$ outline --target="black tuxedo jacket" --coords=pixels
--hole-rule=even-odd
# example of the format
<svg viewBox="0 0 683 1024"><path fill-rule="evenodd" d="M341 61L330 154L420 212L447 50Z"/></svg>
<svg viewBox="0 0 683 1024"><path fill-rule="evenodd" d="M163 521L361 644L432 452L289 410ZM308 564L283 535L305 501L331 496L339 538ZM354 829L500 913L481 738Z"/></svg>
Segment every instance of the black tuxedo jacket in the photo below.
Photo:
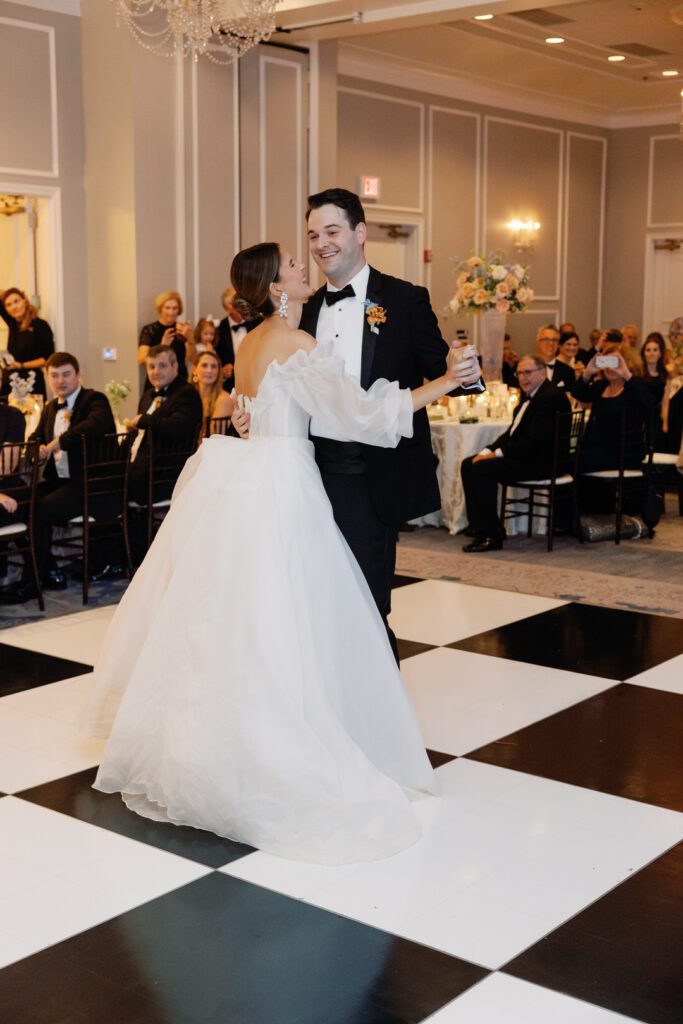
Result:
<svg viewBox="0 0 683 1024"><path fill-rule="evenodd" d="M203 415L202 401L196 389L178 377L167 386L164 396L165 400L153 414L146 413L154 396L151 390L144 392L139 402L138 411L141 415L138 425L139 429L151 432L153 435L175 441L191 440L192 434L202 423ZM140 452L146 450L147 435L140 446Z"/></svg>
<svg viewBox="0 0 683 1024"><path fill-rule="evenodd" d="M235 360L235 355L233 339L233 334L229 318L225 317L219 324L217 332L216 352L221 361L221 365L234 364ZM250 321L245 321L239 326L243 326L249 332L263 322L261 317Z"/></svg>
<svg viewBox="0 0 683 1024"><path fill-rule="evenodd" d="M493 451L500 449L506 459L524 462L523 471L531 478L546 476L551 471L552 463L556 413L569 413L571 409L567 394L549 381L545 381L531 399L522 419L513 434L512 428L521 410L523 403L519 403L513 412L513 424L495 441L488 446Z"/></svg>
<svg viewBox="0 0 683 1024"><path fill-rule="evenodd" d="M559 388L571 389L574 385L576 378L575 372L571 366L556 359L552 369L552 375L549 381Z"/></svg>
<svg viewBox="0 0 683 1024"><path fill-rule="evenodd" d="M70 481L80 484L83 470L82 451L82 437L100 437L117 431L110 404L105 394L92 389L81 388L73 407L69 428L60 437L60 448L68 454ZM45 405L37 428L29 440L36 440L41 444L49 444L53 439L58 400L54 399ZM52 457L46 464L44 478L49 481L59 480Z"/></svg>
<svg viewBox="0 0 683 1024"><path fill-rule="evenodd" d="M360 384L365 390L380 378L398 382L402 388L416 388L423 384L425 378L432 379L445 373L448 346L442 337L426 289L370 269L366 298L384 309L387 322L378 325L378 333L372 333L365 317L363 331ZM378 518L387 525L394 526L440 508L440 497L436 474L436 460L432 450L430 431L426 410L415 413L413 438L401 438L397 448L391 449L362 445L363 456L368 468L368 479L373 502ZM304 306L300 328L314 336L326 286L322 286ZM452 394L469 393L458 388Z"/></svg>

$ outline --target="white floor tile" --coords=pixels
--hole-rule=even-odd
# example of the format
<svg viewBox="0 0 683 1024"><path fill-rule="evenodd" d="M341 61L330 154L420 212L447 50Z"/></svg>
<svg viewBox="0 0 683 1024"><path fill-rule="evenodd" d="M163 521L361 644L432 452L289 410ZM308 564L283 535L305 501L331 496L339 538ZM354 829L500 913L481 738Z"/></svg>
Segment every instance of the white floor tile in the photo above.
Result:
<svg viewBox="0 0 683 1024"><path fill-rule="evenodd" d="M425 1020L424 1024L519 1024L630 1024L639 1024L631 1018L504 974L495 973L489 976Z"/></svg>
<svg viewBox="0 0 683 1024"><path fill-rule="evenodd" d="M615 685L614 681L596 677L447 648L437 648L413 657L403 664L402 673L417 712L426 746L437 751L461 755L566 708Z"/></svg>
<svg viewBox="0 0 683 1024"><path fill-rule="evenodd" d="M0 709L11 708L25 713L58 720L78 726L82 718L93 684L93 674L85 674L19 692L0 698Z"/></svg>
<svg viewBox="0 0 683 1024"><path fill-rule="evenodd" d="M3 898L0 932L5 941L14 940L23 945L25 955L57 942L205 875L210 871L206 867L75 819L12 797L0 799L0 831L3 836L2 867L14 890Z"/></svg>
<svg viewBox="0 0 683 1024"><path fill-rule="evenodd" d="M0 791L12 794L70 775L79 770L69 763L14 747L3 742L0 757ZM91 767L94 765L85 765L82 767Z"/></svg>
<svg viewBox="0 0 683 1024"><path fill-rule="evenodd" d="M0 930L0 969L31 954L33 949L30 943L23 942L8 935L3 934Z"/></svg>
<svg viewBox="0 0 683 1024"><path fill-rule="evenodd" d="M679 694L683 694L683 653L657 666L630 678L626 682L635 685L657 689Z"/></svg>
<svg viewBox="0 0 683 1024"><path fill-rule="evenodd" d="M444 645L511 622L561 606L568 602L439 580L429 580L396 589L392 595L391 626L398 638L437 645Z"/></svg>
<svg viewBox="0 0 683 1024"><path fill-rule="evenodd" d="M0 768L4 765L9 777L5 779L0 769L0 791L16 791L49 779L40 777L40 761L48 762L45 766L49 777L60 777L52 773L51 765L57 762L63 764L68 769L61 774L69 774L98 764L104 744L104 740L85 737L81 732L79 724L25 711L7 703L3 699L0 703L0 744L4 754L0 761ZM36 756L35 762L16 756L17 751ZM29 775L22 775L24 764Z"/></svg>
<svg viewBox="0 0 683 1024"><path fill-rule="evenodd" d="M62 616L16 627L11 627L0 632L0 642L27 649L92 665L95 663L106 631L115 611L116 605L90 609L70 615Z"/></svg>
<svg viewBox="0 0 683 1024"><path fill-rule="evenodd" d="M316 891L354 870L354 865L332 866L309 864L298 861L292 861L260 852L256 852L231 863L219 869L223 873L297 899L304 899Z"/></svg>

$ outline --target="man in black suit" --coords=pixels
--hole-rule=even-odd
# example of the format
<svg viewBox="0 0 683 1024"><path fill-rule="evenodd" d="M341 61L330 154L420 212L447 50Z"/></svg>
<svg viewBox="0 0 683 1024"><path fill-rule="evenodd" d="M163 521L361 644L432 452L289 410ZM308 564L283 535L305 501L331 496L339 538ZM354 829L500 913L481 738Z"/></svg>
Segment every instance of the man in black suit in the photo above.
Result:
<svg viewBox="0 0 683 1024"><path fill-rule="evenodd" d="M571 408L566 394L547 379L546 364L542 356L531 355L522 357L518 365L517 374L524 396L515 409L511 426L495 441L480 453L463 461L461 469L470 529L475 539L463 546L464 552L481 552L501 549L503 545L503 528L498 515L498 483L547 478L552 468L556 413L569 413Z"/></svg>
<svg viewBox="0 0 683 1024"><path fill-rule="evenodd" d="M547 379L557 387L570 389L574 384L576 376L572 368L567 364L556 359L559 347L560 333L554 325L550 324L539 329L537 336L537 348L539 354L545 362L547 370Z"/></svg>
<svg viewBox="0 0 683 1024"><path fill-rule="evenodd" d="M140 400L136 417L128 424L131 428L138 427L138 433L131 450L132 465L129 482L129 495L132 500L146 504L149 472L149 434L156 439L187 445L190 450L202 423L203 411L201 399L195 388L180 378L177 357L174 351L168 346L159 345L150 349L146 359L147 374L153 388L144 392ZM154 501L170 498L172 485L168 484L155 489Z"/></svg>
<svg viewBox="0 0 683 1024"><path fill-rule="evenodd" d="M83 489L82 437L98 437L115 432L115 423L109 402L103 393L82 387L78 359L67 352L56 352L49 357L46 368L49 384L56 397L45 405L37 429L29 439L40 443L40 459L45 463L44 478L39 486L35 510L34 533L37 566L45 589L59 590L66 588L67 580L50 553L52 526L67 524L71 518L82 514ZM20 603L35 595L26 570L14 590L5 592L0 599L5 603Z"/></svg>
<svg viewBox="0 0 683 1024"><path fill-rule="evenodd" d="M380 273L367 265L363 249L367 233L363 208L357 195L342 189L331 189L310 197L307 217L310 252L329 282L306 303L300 326L344 361L346 372L356 377L366 390L379 378L397 381L401 387L413 388L445 372L448 347L441 334L426 289ZM337 524L358 562L384 621L397 658L397 643L386 621L391 609L391 587L395 564L397 534L400 524L441 507L427 413L423 409L414 416L414 437L402 439L396 449L387 449L350 442L327 428L323 420L314 418L310 427L318 464ZM456 395L464 389L484 390L476 356L468 356L458 366Z"/></svg>
<svg viewBox="0 0 683 1024"><path fill-rule="evenodd" d="M234 386L234 363L239 346L248 332L252 330L262 322L262 317L248 320L244 318L241 311L234 305L236 294L235 289L231 287L224 292L221 299L225 311L227 315L219 324L217 332L216 352L221 361L223 376L224 380L223 385L224 390L231 392Z"/></svg>

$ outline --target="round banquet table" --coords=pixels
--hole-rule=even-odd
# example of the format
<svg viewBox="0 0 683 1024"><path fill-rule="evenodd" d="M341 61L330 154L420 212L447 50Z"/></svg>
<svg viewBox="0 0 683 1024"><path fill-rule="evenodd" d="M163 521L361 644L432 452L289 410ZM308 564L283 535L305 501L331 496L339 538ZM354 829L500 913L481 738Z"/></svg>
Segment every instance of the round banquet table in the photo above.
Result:
<svg viewBox="0 0 683 1024"><path fill-rule="evenodd" d="M467 526L465 499L460 470L463 459L476 454L496 440L510 426L511 418L497 419L480 418L477 423L461 423L457 418L430 418L430 424L433 450L439 461L437 471L441 495L441 510L411 521L414 526L445 526L453 536ZM527 516L519 516L505 523L508 535L527 531ZM514 489L509 489L509 495L514 496Z"/></svg>

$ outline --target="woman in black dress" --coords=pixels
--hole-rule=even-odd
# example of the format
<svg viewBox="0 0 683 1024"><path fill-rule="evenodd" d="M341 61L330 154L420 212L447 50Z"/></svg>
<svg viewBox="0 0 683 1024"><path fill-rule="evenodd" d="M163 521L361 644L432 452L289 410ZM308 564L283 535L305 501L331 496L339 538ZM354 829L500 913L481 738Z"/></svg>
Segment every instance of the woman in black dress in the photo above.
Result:
<svg viewBox="0 0 683 1024"><path fill-rule="evenodd" d="M20 377L27 378L31 370L35 371L34 393L45 396L46 390L43 369L49 356L54 352L54 337L50 325L38 316L35 308L20 289L13 287L5 291L0 298L0 316L10 329L7 350L13 361L3 367L1 394L8 394L10 389L10 375L16 371Z"/></svg>
<svg viewBox="0 0 683 1024"><path fill-rule="evenodd" d="M177 320L184 310L180 294L176 291L166 290L157 295L155 301L158 317L155 322L143 326L139 337L138 348L138 365L143 367L150 348L160 344L168 345L175 351L178 363L178 374L183 380L187 379L186 341L191 329L191 323ZM151 386L147 379L145 389Z"/></svg>

